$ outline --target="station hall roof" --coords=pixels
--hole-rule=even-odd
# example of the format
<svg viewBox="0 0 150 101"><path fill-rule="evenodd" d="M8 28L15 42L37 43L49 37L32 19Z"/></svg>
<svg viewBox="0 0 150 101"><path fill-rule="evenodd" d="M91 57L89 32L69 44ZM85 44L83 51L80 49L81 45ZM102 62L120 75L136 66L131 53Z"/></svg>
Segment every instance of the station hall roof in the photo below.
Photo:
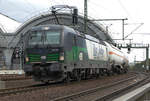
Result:
<svg viewBox="0 0 150 101"><path fill-rule="evenodd" d="M0 15L0 19L4 19L2 20L0 20L1 25L2 23L1 29L4 34L7 33L13 33L11 34L15 36L13 36L9 37L7 44L2 46L15 47L20 43L21 39L21 36L25 37L30 28L35 26L47 24L58 24L56 20L56 18L52 13L48 12L44 12L31 18L27 21L23 23L22 24L12 20L13 19L9 19L9 18L2 15ZM103 40L108 42L113 43L113 41L110 35L106 32L104 27L96 22L88 21L87 24L87 34L99 39L99 40ZM77 30L80 32L84 33L84 17L80 15L78 17L78 24L74 27L73 27L72 20L72 15L68 13L59 13L58 12L57 17L59 21L59 24L68 26L72 27Z"/></svg>

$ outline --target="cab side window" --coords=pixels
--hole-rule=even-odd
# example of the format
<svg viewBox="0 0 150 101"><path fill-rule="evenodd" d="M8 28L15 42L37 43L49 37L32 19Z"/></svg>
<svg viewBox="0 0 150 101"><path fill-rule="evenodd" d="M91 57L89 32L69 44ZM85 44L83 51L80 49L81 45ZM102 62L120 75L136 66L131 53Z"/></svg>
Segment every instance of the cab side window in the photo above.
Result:
<svg viewBox="0 0 150 101"><path fill-rule="evenodd" d="M84 48L85 48L86 44L85 43L85 39L82 37L78 36L76 37L77 39L76 40L77 46Z"/></svg>
<svg viewBox="0 0 150 101"><path fill-rule="evenodd" d="M67 50L71 50L73 45L74 45L74 37L72 33L70 32L68 32L65 37L65 44L64 44Z"/></svg>

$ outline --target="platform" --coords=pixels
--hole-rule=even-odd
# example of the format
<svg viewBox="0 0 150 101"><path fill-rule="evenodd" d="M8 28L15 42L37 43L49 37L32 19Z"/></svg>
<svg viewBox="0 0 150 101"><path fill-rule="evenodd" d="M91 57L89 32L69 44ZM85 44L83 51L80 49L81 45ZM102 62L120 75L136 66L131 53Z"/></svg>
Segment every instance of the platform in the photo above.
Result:
<svg viewBox="0 0 150 101"><path fill-rule="evenodd" d="M142 96L150 91L150 83L147 84L137 89L135 89L135 90L128 93L120 97L113 100L114 101L138 101L138 99L140 99ZM141 101L142 101L144 100L139 100Z"/></svg>
<svg viewBox="0 0 150 101"><path fill-rule="evenodd" d="M0 90L3 89L8 89L13 88L22 87L34 85L41 84L41 82L36 82L32 79L26 79L24 80L17 80L5 81L1 81L0 79Z"/></svg>
<svg viewBox="0 0 150 101"><path fill-rule="evenodd" d="M22 70L0 70L0 74L24 74L24 71Z"/></svg>

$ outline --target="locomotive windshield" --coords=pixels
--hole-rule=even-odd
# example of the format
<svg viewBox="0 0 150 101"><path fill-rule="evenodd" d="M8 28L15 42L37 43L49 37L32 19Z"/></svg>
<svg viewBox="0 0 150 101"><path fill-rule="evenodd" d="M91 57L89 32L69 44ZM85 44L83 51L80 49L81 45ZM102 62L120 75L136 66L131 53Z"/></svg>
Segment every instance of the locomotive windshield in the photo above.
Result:
<svg viewBox="0 0 150 101"><path fill-rule="evenodd" d="M44 43L47 45L48 44L59 44L60 42L60 32L52 31L45 31L45 39Z"/></svg>
<svg viewBox="0 0 150 101"><path fill-rule="evenodd" d="M48 30L46 31L32 31L29 38L29 45L49 45L56 44L60 44L60 31L54 31Z"/></svg>
<svg viewBox="0 0 150 101"><path fill-rule="evenodd" d="M29 40L29 45L38 45L36 44L41 45L42 45L42 32L38 31L35 31L31 33Z"/></svg>

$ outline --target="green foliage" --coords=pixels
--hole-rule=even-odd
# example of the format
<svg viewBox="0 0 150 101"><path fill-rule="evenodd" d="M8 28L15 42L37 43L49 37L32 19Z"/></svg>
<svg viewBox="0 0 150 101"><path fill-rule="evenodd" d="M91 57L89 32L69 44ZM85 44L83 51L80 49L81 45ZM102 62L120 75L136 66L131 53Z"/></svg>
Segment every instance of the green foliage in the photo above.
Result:
<svg viewBox="0 0 150 101"><path fill-rule="evenodd" d="M146 70L146 61L147 60L136 63L133 67L132 65L132 69L137 70L141 70L139 71L144 70ZM148 60L150 61L150 59ZM149 66L150 68L150 65ZM149 62L149 63L150 63L150 62Z"/></svg>

